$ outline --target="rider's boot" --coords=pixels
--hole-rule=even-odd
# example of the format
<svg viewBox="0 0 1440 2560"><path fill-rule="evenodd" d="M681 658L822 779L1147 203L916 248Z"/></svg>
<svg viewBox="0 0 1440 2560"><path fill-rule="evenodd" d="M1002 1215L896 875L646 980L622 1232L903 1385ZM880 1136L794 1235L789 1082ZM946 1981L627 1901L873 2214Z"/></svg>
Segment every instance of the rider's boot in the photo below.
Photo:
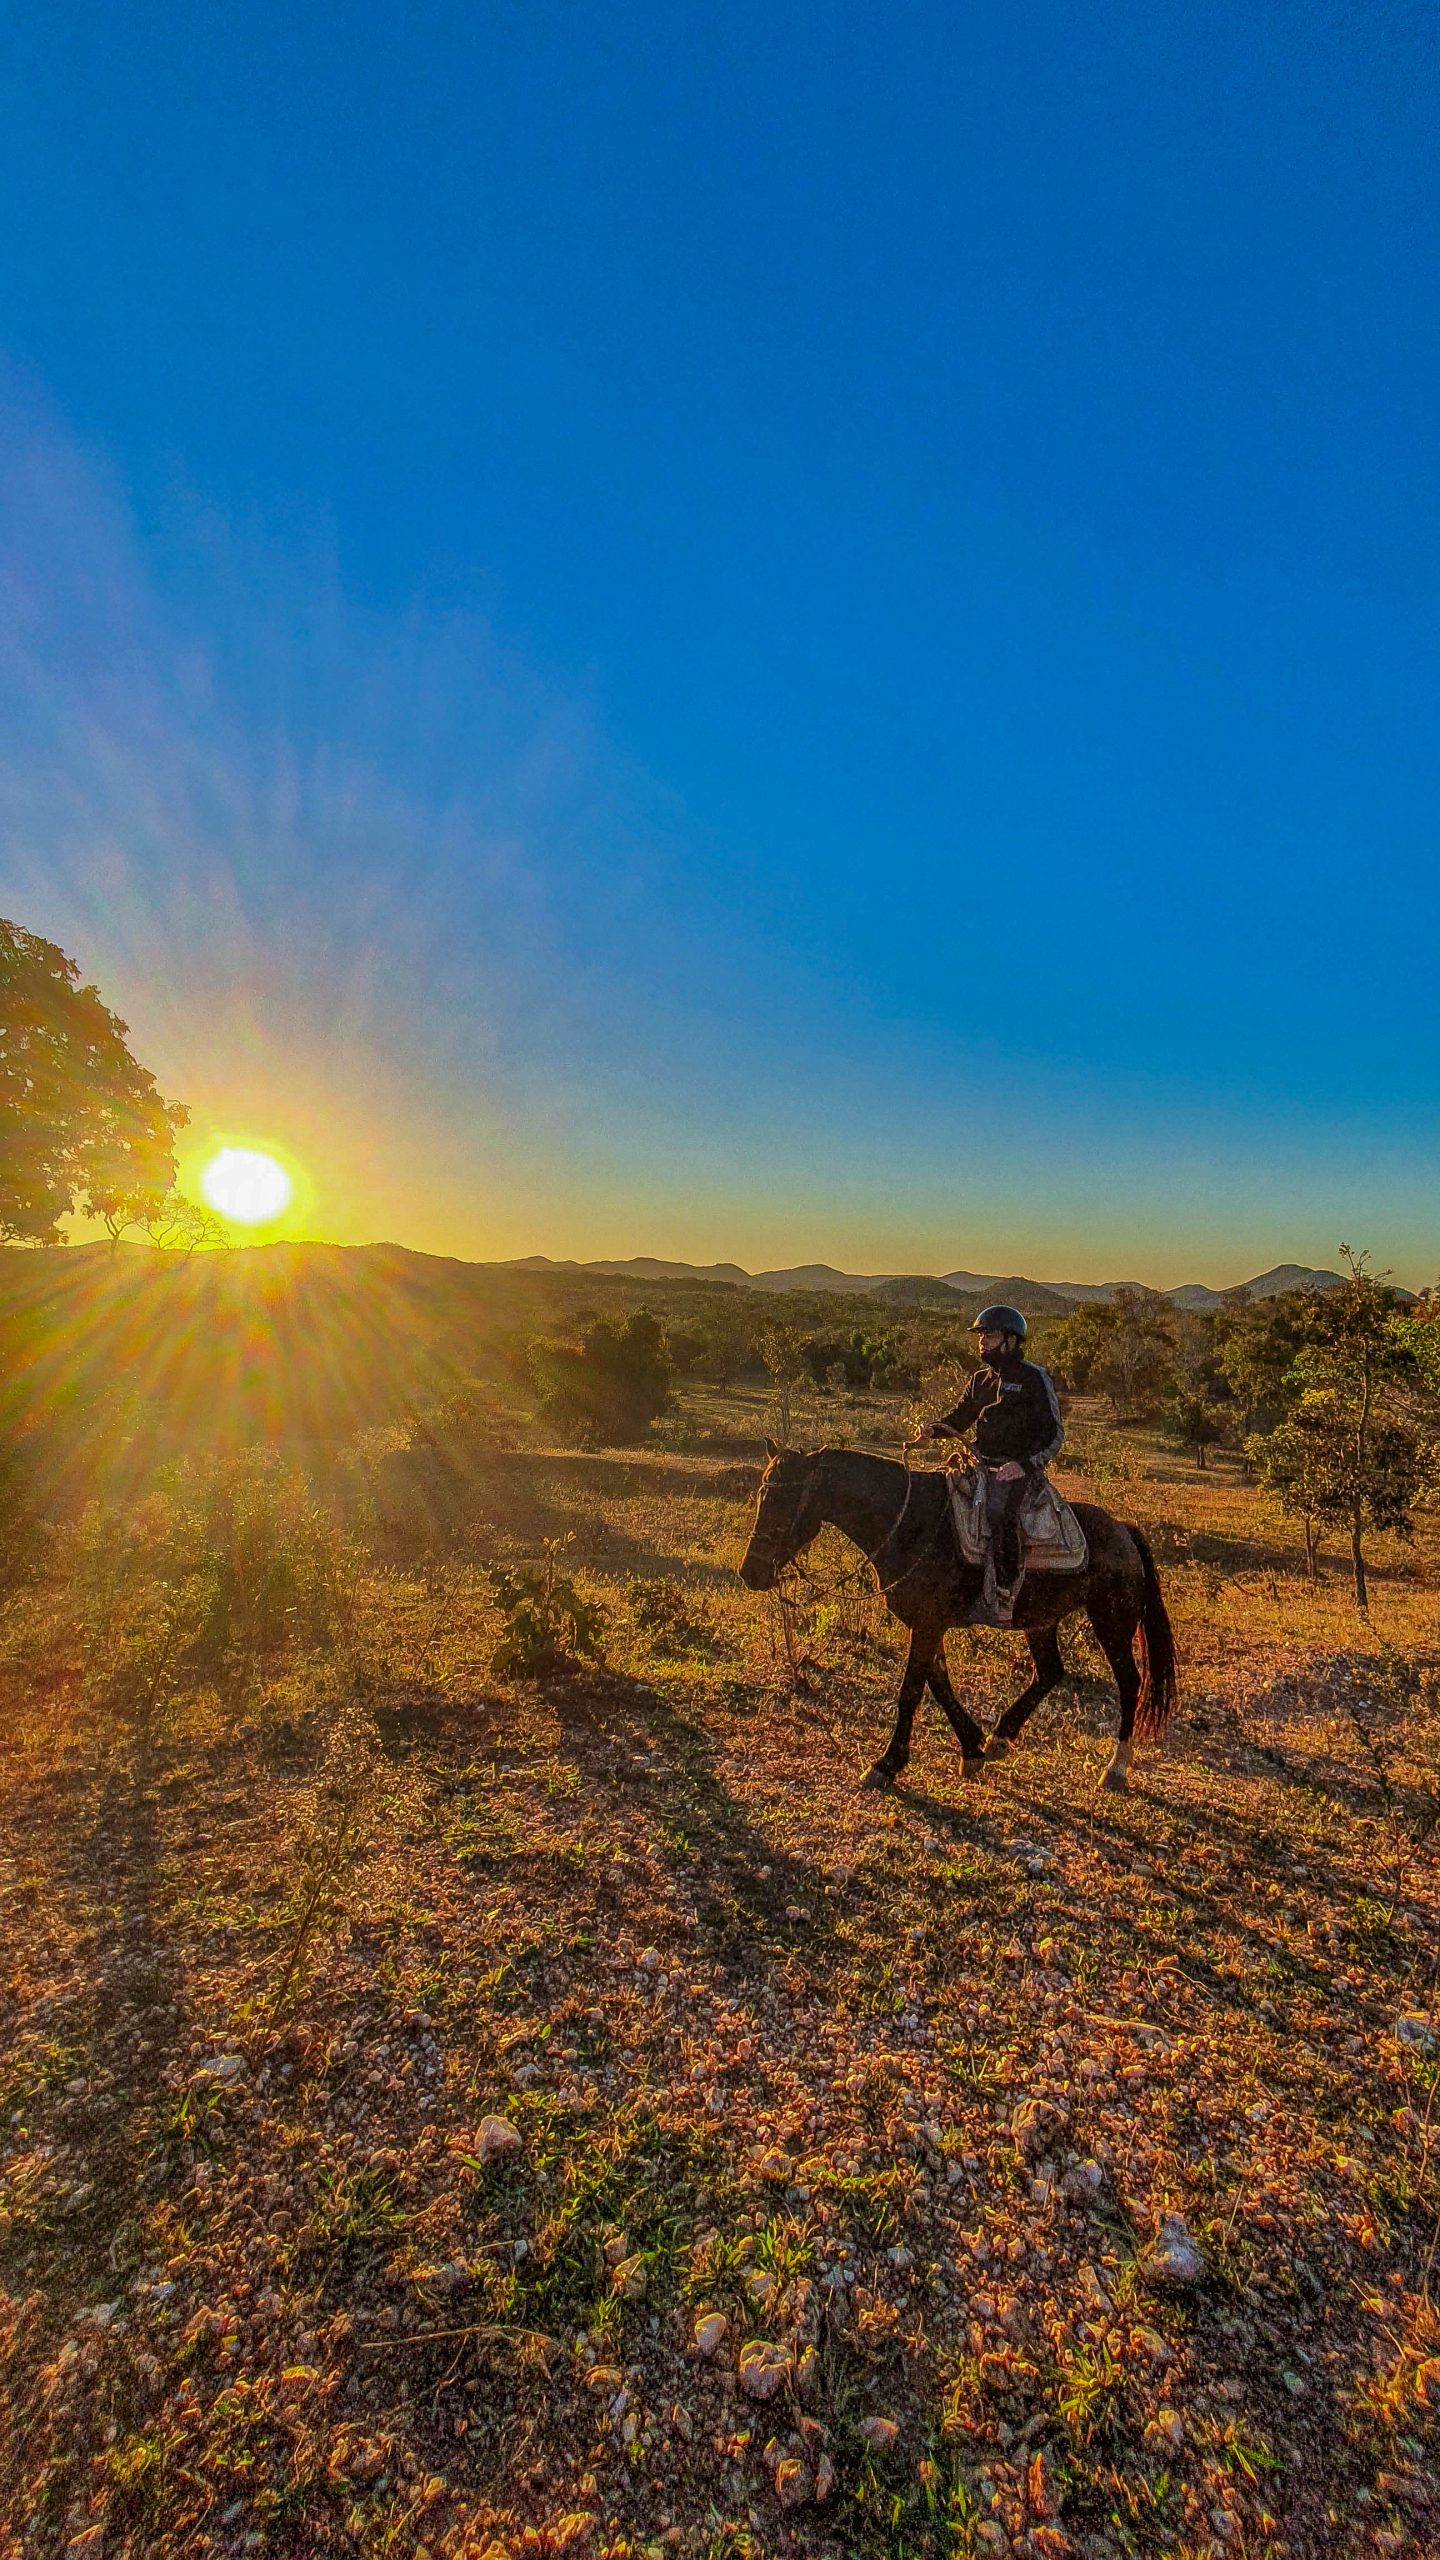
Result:
<svg viewBox="0 0 1440 2560"><path fill-rule="evenodd" d="M993 1594L993 1611L995 1624L1000 1627L1012 1627L1014 1622L1014 1613L1019 1587L1018 1583L1007 1587L996 1583Z"/></svg>

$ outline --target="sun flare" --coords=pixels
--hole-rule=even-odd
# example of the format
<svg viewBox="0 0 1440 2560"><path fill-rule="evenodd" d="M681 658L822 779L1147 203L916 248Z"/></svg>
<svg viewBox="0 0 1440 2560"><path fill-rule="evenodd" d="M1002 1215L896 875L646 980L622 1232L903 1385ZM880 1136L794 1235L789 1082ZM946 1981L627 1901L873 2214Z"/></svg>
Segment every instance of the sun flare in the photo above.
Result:
<svg viewBox="0 0 1440 2560"><path fill-rule="evenodd" d="M274 1157L262 1151L245 1147L224 1146L207 1162L201 1177L201 1190L208 1205L227 1220L246 1225L266 1224L280 1217L291 1202L294 1187L290 1174Z"/></svg>

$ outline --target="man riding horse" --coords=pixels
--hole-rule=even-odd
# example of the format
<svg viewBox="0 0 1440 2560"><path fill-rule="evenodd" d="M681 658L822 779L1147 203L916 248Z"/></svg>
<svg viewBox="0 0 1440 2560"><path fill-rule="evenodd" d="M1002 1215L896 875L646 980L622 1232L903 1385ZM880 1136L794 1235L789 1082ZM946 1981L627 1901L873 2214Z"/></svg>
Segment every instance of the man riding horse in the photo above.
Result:
<svg viewBox="0 0 1440 2560"><path fill-rule="evenodd" d="M1023 1570L1018 1513L1032 1478L1046 1468L1062 1447L1063 1429L1055 1388L1048 1372L1022 1354L1028 1327L1023 1313L1011 1305L997 1304L981 1309L970 1329L978 1336L981 1363L952 1412L922 1427L916 1438L925 1442L974 1430L975 1455L985 1474L987 1506L994 1557L996 1619L1002 1625L1010 1625Z"/></svg>

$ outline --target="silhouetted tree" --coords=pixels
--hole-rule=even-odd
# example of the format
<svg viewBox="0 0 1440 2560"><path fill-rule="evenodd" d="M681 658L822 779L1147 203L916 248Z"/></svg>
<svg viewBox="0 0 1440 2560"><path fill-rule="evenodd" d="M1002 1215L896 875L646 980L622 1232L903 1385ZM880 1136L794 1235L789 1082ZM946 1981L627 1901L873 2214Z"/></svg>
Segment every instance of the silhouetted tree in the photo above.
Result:
<svg viewBox="0 0 1440 2560"><path fill-rule="evenodd" d="M59 1219L77 1210L113 1223L134 1224L158 1208L174 1184L174 1135L188 1116L182 1106L163 1101L152 1075L137 1063L126 1043L127 1026L106 1007L94 987L81 985L78 967L56 944L0 918L0 1241L50 1243L60 1239Z"/></svg>

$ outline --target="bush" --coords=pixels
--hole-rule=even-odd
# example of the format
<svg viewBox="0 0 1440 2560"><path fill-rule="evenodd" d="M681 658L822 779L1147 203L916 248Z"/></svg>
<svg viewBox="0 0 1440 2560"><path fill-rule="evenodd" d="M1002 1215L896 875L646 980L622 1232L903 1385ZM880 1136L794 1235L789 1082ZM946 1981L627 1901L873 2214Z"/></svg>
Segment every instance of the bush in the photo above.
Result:
<svg viewBox="0 0 1440 2560"><path fill-rule="evenodd" d="M163 1472L156 1492L135 1509L93 1505L75 1534L75 1570L91 1622L130 1620L139 1590L184 1596L185 1659L193 1668L213 1673L234 1661L255 1662L320 1641L334 1630L349 1592L349 1558L339 1528L321 1509L304 1477L269 1452L250 1450L213 1462L184 1461Z"/></svg>
<svg viewBox="0 0 1440 2560"><path fill-rule="evenodd" d="M599 1446L635 1441L672 1404L674 1368L663 1326L655 1316L640 1310L623 1324L611 1319L597 1319L577 1344L536 1343L531 1346L530 1361L542 1417L582 1445Z"/></svg>
<svg viewBox="0 0 1440 2560"><path fill-rule="evenodd" d="M492 1667L499 1675L526 1678L576 1671L582 1659L600 1661L605 1620L603 1611L580 1594L572 1580L558 1571L558 1559L566 1540L545 1540L540 1566L492 1568L489 1578L495 1601L506 1625L492 1658Z"/></svg>
<svg viewBox="0 0 1440 2560"><path fill-rule="evenodd" d="M647 1636L656 1651L670 1653L685 1651L703 1632L695 1625L684 1587L673 1579L631 1577L626 1586L626 1599L635 1625Z"/></svg>

